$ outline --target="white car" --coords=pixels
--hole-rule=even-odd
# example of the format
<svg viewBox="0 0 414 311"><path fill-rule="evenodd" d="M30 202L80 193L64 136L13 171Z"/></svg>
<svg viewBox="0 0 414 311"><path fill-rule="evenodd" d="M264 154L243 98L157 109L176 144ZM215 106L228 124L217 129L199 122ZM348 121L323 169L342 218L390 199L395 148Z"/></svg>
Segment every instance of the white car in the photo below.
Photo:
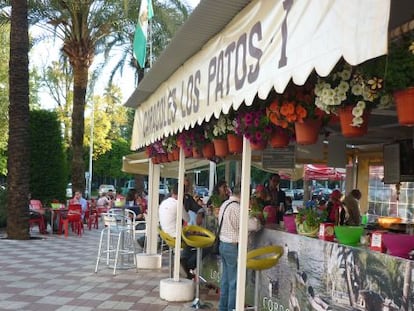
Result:
<svg viewBox="0 0 414 311"><path fill-rule="evenodd" d="M72 187L72 183L68 183L66 189L66 197L68 198L72 198L73 194Z"/></svg>
<svg viewBox="0 0 414 311"><path fill-rule="evenodd" d="M106 195L109 191L113 191L112 192L115 198L116 194L116 190L114 186L115 185L111 185L103 184L99 186L99 191L98 189L99 196L100 196L105 193Z"/></svg>

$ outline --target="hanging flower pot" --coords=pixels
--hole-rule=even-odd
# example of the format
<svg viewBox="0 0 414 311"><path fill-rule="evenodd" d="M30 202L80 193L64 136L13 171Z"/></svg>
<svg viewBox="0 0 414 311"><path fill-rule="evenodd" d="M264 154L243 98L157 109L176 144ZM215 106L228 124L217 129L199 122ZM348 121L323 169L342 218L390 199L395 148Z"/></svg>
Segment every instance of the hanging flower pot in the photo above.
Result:
<svg viewBox="0 0 414 311"><path fill-rule="evenodd" d="M185 158L191 158L193 155L193 151L192 147L186 147L184 148L183 149Z"/></svg>
<svg viewBox="0 0 414 311"><path fill-rule="evenodd" d="M243 138L244 137L233 134L228 134L227 136L227 140L229 152L231 154L238 154L242 152L243 148Z"/></svg>
<svg viewBox="0 0 414 311"><path fill-rule="evenodd" d="M283 148L289 145L289 136L286 130L282 130L280 127L280 130L275 130L272 134L269 140L269 143L272 148Z"/></svg>
<svg viewBox="0 0 414 311"><path fill-rule="evenodd" d="M172 150L173 160L174 161L178 161L179 159L179 148L176 148Z"/></svg>
<svg viewBox="0 0 414 311"><path fill-rule="evenodd" d="M194 146L192 150L193 158L195 158L199 159L203 157L202 152L200 147L198 147Z"/></svg>
<svg viewBox="0 0 414 311"><path fill-rule="evenodd" d="M264 150L267 146L268 142L267 140L263 140L258 142L250 141L251 149L254 150Z"/></svg>
<svg viewBox="0 0 414 311"><path fill-rule="evenodd" d="M346 106L339 109L338 113L339 113L340 122L341 126L341 130L344 137L357 137L362 136L366 134L368 130L368 119L369 113L365 108L361 117L362 119L362 124L359 126L353 126L354 118L353 110L354 106Z"/></svg>
<svg viewBox="0 0 414 311"><path fill-rule="evenodd" d="M295 122L295 126L296 142L301 145L307 145L314 144L317 142L321 125L321 120L318 120L308 119L301 122Z"/></svg>
<svg viewBox="0 0 414 311"><path fill-rule="evenodd" d="M168 162L173 162L174 160L175 162L174 157L172 152L168 152L167 154Z"/></svg>
<svg viewBox="0 0 414 311"><path fill-rule="evenodd" d="M203 145L202 149L202 153L204 158L209 159L213 158L215 155L214 143L210 142Z"/></svg>
<svg viewBox="0 0 414 311"><path fill-rule="evenodd" d="M410 87L400 91L394 92L394 95L393 95L396 106L397 113L399 124L406 126L414 126L414 87Z"/></svg>
<svg viewBox="0 0 414 311"><path fill-rule="evenodd" d="M159 164L159 160L157 156L155 156L151 158L152 163L155 164Z"/></svg>
<svg viewBox="0 0 414 311"><path fill-rule="evenodd" d="M160 157L160 163L164 163L169 162L167 154L161 154Z"/></svg>
<svg viewBox="0 0 414 311"><path fill-rule="evenodd" d="M213 139L213 142L216 156L221 157L226 157L229 153L228 145L227 143L227 139L219 139L215 138L217 139Z"/></svg>

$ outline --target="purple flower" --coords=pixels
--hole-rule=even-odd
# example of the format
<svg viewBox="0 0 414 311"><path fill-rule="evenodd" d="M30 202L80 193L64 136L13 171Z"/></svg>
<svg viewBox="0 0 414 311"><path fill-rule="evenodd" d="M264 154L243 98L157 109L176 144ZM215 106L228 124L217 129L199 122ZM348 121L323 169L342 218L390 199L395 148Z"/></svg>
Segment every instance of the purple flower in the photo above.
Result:
<svg viewBox="0 0 414 311"><path fill-rule="evenodd" d="M252 114L250 113L246 113L244 119L246 126L248 126L252 124L253 118Z"/></svg>
<svg viewBox="0 0 414 311"><path fill-rule="evenodd" d="M258 141L261 141L263 138L263 136L261 132L257 131L255 135L255 139Z"/></svg>

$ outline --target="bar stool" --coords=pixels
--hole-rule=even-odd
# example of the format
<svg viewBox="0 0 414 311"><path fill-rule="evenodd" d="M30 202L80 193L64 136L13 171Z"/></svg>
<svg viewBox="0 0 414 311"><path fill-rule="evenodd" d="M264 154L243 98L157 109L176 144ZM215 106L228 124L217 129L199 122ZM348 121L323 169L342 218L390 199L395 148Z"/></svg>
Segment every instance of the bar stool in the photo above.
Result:
<svg viewBox="0 0 414 311"><path fill-rule="evenodd" d="M158 230L160 236L162 240L163 241L168 245L169 249L169 277L172 278L173 276L172 268L173 256L173 248L175 247L175 243L176 239L164 231L159 227ZM183 243L182 241L181 248L183 248ZM161 246L161 251L162 249L162 244Z"/></svg>
<svg viewBox="0 0 414 311"><path fill-rule="evenodd" d="M200 281L202 252L202 248L206 248L212 246L215 240L215 234L205 228L198 226L190 225L183 228L182 233L182 237L185 243L190 246L197 248L197 259L196 264L197 274L195 279L196 281L196 293L195 298L192 304L193 308L197 309L209 307L209 304L203 304L200 299Z"/></svg>
<svg viewBox="0 0 414 311"><path fill-rule="evenodd" d="M130 221L130 217L125 210L126 217L124 214L115 213L110 211L110 212L101 214L105 226L101 232L97 258L95 269L95 273L97 273L100 260L103 255L106 255L106 265L109 266L111 259L111 255L113 255L113 275L116 275L116 269L132 268L132 266L124 266L123 256L133 256L133 264L138 272L136 261L136 243L134 231L135 230L134 223Z"/></svg>
<svg viewBox="0 0 414 311"><path fill-rule="evenodd" d="M254 306L245 308L245 310L258 310L259 296L259 288L261 275L261 271L268 269L276 265L282 256L284 252L284 248L280 246L276 245L269 245L249 251L247 254L247 262L246 267L255 271L255 285Z"/></svg>

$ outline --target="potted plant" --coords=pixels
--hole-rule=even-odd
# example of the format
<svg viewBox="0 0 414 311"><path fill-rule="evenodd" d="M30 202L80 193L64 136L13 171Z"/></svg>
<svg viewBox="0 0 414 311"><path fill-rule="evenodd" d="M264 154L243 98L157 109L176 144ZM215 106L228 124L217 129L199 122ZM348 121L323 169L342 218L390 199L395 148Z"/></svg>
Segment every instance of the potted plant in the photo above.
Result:
<svg viewBox="0 0 414 311"><path fill-rule="evenodd" d="M325 221L327 216L325 212L319 211L316 207L316 201L312 200L306 202L305 206L299 209L295 219L297 227L297 232L300 234L315 237L318 235L319 229L320 224Z"/></svg>
<svg viewBox="0 0 414 311"><path fill-rule="evenodd" d="M364 73L364 65L353 67L342 60L335 68L331 74L324 78L319 78L315 86L315 105L328 114L338 114L341 122L342 134L346 137L353 137L365 135L367 130L369 112L381 102L387 98L382 92L383 82L380 77L372 77L368 78ZM374 60L367 62L366 66L371 65Z"/></svg>
<svg viewBox="0 0 414 311"><path fill-rule="evenodd" d="M414 100L414 33L408 33L390 42L389 51L386 60L386 66L384 86L386 90L393 94L394 100L396 106L398 118L400 124L410 126L414 125L414 105L412 104Z"/></svg>
<svg viewBox="0 0 414 311"><path fill-rule="evenodd" d="M272 133L272 129L269 118L267 117L265 108L254 106L256 107L247 107L244 109L240 109L236 117L235 129L236 135L245 136L250 142L252 150L261 150L266 148L269 139Z"/></svg>
<svg viewBox="0 0 414 311"><path fill-rule="evenodd" d="M295 131L297 143L304 145L313 144L317 141L322 122L325 115L319 108L314 105L315 96L313 91L314 87L313 83L309 82L301 87L297 86L292 83L288 85L284 94L276 95L271 103L267 106L266 111L271 122L279 128L285 129L284 134L289 136L289 131Z"/></svg>

